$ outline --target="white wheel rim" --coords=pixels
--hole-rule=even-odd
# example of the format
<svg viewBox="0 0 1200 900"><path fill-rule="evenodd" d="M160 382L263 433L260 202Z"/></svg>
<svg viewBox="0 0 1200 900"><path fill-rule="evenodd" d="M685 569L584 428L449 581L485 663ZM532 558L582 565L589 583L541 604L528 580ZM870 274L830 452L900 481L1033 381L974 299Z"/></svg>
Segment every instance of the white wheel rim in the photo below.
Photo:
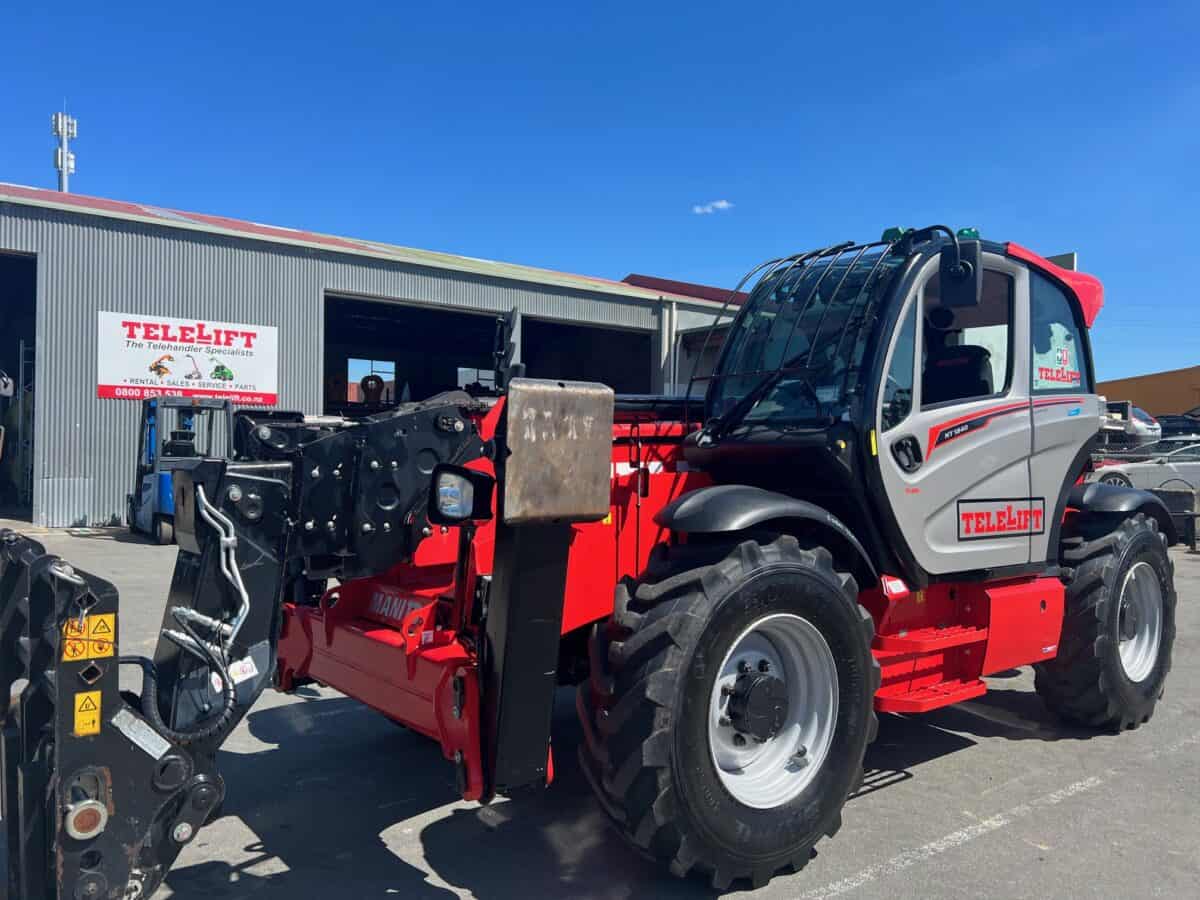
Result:
<svg viewBox="0 0 1200 900"><path fill-rule="evenodd" d="M1149 563L1137 562L1125 575L1119 597L1118 631L1119 651L1122 668L1130 681L1140 682L1149 677L1156 664L1161 640L1163 609L1163 595L1157 573Z"/></svg>
<svg viewBox="0 0 1200 900"><path fill-rule="evenodd" d="M799 795L821 770L834 737L838 711L837 670L833 655L823 635L811 622L797 615L781 613L760 618L734 641L719 670L711 692L708 731L710 751L721 783L737 801L752 808L769 809L784 805ZM787 691L787 710L776 734L762 742L738 730L728 717L729 692L734 689L742 666L757 670L765 661L768 673L782 681Z"/></svg>

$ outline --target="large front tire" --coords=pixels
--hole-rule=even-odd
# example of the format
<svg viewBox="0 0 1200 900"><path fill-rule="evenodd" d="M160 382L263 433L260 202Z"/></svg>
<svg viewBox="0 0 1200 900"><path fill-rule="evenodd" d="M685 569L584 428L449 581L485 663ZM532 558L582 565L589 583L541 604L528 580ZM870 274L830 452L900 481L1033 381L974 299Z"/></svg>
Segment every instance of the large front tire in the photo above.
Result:
<svg viewBox="0 0 1200 900"><path fill-rule="evenodd" d="M880 674L870 650L874 621L858 603L854 578L837 572L826 549L803 550L792 536L763 542L657 548L643 579L618 585L613 623L598 629L592 651L593 679L580 687L579 705L584 724L583 762L601 803L629 841L682 876L701 869L719 890L740 878L762 885L783 867L803 868L818 840L839 830L844 799L859 782L864 751L878 727L872 705Z"/></svg>
<svg viewBox="0 0 1200 900"><path fill-rule="evenodd" d="M1083 726L1116 730L1133 729L1149 720L1164 689L1174 640L1176 596L1173 583L1173 566L1155 520L1140 514L1125 520L1111 534L1079 536L1064 541L1063 560L1074 572L1067 589L1065 617L1057 658L1035 666L1035 687L1048 707L1066 721Z"/></svg>

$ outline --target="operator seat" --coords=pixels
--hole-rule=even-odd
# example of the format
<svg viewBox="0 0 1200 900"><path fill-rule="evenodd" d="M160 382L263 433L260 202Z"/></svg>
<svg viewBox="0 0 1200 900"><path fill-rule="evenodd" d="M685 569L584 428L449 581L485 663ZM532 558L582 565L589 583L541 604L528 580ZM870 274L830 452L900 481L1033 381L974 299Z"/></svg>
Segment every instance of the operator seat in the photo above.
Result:
<svg viewBox="0 0 1200 900"><path fill-rule="evenodd" d="M187 430L171 430L170 439L164 442L162 453L163 457L191 457L196 456L195 439L195 431Z"/></svg>
<svg viewBox="0 0 1200 900"><path fill-rule="evenodd" d="M976 345L932 347L926 360L923 378L922 405L989 396L994 393L990 352L986 348Z"/></svg>

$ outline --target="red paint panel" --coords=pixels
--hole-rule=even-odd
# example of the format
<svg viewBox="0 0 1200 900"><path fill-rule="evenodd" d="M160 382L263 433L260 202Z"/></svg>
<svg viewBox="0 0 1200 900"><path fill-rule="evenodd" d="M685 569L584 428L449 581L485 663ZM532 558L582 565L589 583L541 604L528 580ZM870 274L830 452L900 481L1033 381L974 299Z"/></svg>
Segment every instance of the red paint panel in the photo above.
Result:
<svg viewBox="0 0 1200 900"><path fill-rule="evenodd" d="M990 633L983 665L983 675L1052 658L1057 654L1064 614L1064 586L1060 579L1048 577L986 586L990 610Z"/></svg>
<svg viewBox="0 0 1200 900"><path fill-rule="evenodd" d="M937 583L921 591L889 596L877 588L863 593L859 599L875 618L877 635L871 648L882 669L882 681L875 703L877 710L892 712L924 712L978 696L987 690L980 676L1055 657L1063 618L1064 587L1058 578L1047 577L988 583Z"/></svg>
<svg viewBox="0 0 1200 900"><path fill-rule="evenodd" d="M1010 241L1006 246L1007 255L1025 262L1066 286L1076 297L1083 313L1086 324L1090 329L1104 304L1104 292L1102 284L1095 276L1062 268L1030 250Z"/></svg>

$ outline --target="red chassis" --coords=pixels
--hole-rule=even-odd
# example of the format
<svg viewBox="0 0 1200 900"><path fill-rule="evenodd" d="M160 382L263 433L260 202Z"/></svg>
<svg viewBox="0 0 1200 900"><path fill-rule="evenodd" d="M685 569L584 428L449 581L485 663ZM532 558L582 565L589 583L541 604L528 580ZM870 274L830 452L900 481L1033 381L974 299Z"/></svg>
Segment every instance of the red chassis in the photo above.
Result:
<svg viewBox="0 0 1200 900"><path fill-rule="evenodd" d="M457 763L462 798L481 801L490 794L481 757L480 702L475 604L481 602L480 579L491 574L494 528L487 522L463 537L457 529L436 531L422 543L412 561L398 564L382 576L346 582L326 592L317 605L285 604L275 686L285 692L312 680L335 688L408 727L438 741L446 758ZM1031 578L935 585L913 592L899 579L885 575L859 598L875 619L876 635L872 649L882 668L882 684L874 702L878 711L923 712L984 694L983 675L1055 657L1063 620L1064 588L1058 578ZM564 600L562 635L583 632L612 615L614 587L621 577L636 575L646 563L651 547L668 536L652 521L656 512L681 493L709 484L705 474L689 470L679 448L686 427L678 421L617 421L612 437L612 510L603 522L575 525ZM498 405L479 423L483 439L493 437L502 407ZM585 655L584 643L563 645ZM490 461L480 460L473 465L490 470Z"/></svg>

